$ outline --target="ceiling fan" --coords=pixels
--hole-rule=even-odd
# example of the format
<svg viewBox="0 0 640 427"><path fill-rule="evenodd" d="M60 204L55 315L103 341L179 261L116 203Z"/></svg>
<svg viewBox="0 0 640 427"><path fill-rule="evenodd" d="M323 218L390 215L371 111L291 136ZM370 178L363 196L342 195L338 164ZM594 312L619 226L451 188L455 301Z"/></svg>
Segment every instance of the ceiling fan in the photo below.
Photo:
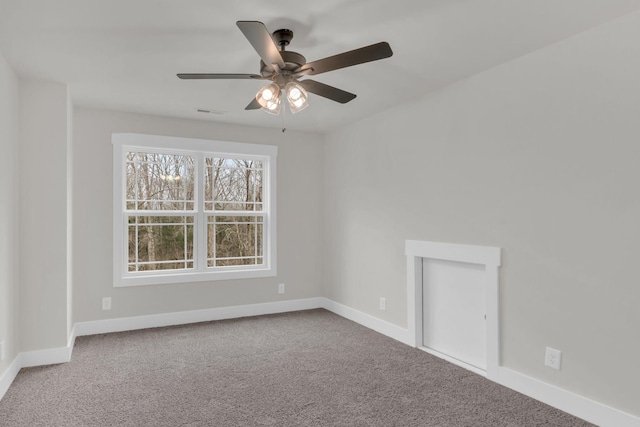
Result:
<svg viewBox="0 0 640 427"><path fill-rule="evenodd" d="M245 79L270 80L271 82L262 88L244 110L262 109L273 114L279 114L281 107L281 100L284 93L292 113L297 113L308 106L307 97L308 92L318 95L343 104L353 100L356 95L310 79L299 80L301 77L315 75L338 69L387 58L394 54L387 42L382 42L307 63L305 57L296 52L284 50L293 38L293 31L286 29L279 29L270 34L264 24L258 21L238 21L236 24L260 56L260 74L232 74L208 73L178 74L179 79Z"/></svg>

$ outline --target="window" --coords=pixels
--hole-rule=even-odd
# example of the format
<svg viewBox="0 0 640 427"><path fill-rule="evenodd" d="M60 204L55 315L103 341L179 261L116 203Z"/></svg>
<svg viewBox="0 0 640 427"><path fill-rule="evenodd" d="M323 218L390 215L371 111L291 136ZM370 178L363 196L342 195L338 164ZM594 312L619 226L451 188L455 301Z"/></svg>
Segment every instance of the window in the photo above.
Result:
<svg viewBox="0 0 640 427"><path fill-rule="evenodd" d="M114 286L126 286L173 283L272 276L276 276L275 227L275 172L277 147L272 146L135 134L113 134L114 202Z"/></svg>

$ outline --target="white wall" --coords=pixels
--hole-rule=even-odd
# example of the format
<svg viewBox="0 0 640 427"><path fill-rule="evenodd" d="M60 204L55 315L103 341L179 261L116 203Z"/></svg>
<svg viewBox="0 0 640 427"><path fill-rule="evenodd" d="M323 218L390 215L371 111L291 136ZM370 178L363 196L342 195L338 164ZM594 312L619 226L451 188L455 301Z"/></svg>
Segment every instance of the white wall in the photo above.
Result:
<svg viewBox="0 0 640 427"><path fill-rule="evenodd" d="M406 283L404 239L413 239L503 247L500 281L500 311L503 366L596 400L635 415L640 415L638 385L640 381L640 321L638 277L640 198L640 13L635 13L418 99L329 134L324 153L324 250L326 297L406 328ZM559 372L543 366L545 345L563 351L563 368ZM378 310L378 297L386 297L386 311Z"/></svg>
<svg viewBox="0 0 640 427"><path fill-rule="evenodd" d="M20 83L20 107L19 111L20 133L19 158L20 164L19 183L20 197L19 205L20 219L19 233L20 315L20 351L27 351L67 346L68 334L67 317L68 313L67 242L67 189L68 97L66 85L38 80L22 79Z"/></svg>
<svg viewBox="0 0 640 427"><path fill-rule="evenodd" d="M199 120L187 120L83 108L76 108L74 118L73 165L74 183L73 240L74 322L249 304L321 296L321 210L322 182L321 175L322 137L315 134L288 132L284 134L278 130L225 125ZM278 145L277 172L278 276L268 278L120 288L113 288L112 265L112 155L111 133L128 132ZM112 311L101 311L101 299L107 296L112 296ZM277 293L277 283L286 283L286 293L282 296Z"/></svg>
<svg viewBox="0 0 640 427"><path fill-rule="evenodd" d="M0 378L3 375L19 351L19 336L17 332L19 323L17 305L18 307L18 242L17 231L19 223L18 208L18 83L16 75L0 52L0 151L2 155L0 159L0 222L0 341L5 341L6 358L0 362Z"/></svg>

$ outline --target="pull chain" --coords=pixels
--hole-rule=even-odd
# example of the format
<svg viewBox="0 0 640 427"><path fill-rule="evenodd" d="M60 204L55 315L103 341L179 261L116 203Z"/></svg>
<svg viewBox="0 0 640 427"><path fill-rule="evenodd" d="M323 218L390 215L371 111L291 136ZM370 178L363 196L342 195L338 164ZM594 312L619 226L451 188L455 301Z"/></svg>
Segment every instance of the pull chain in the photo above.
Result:
<svg viewBox="0 0 640 427"><path fill-rule="evenodd" d="M283 105L282 108L282 133L284 133L286 132L285 121L286 109L286 105Z"/></svg>

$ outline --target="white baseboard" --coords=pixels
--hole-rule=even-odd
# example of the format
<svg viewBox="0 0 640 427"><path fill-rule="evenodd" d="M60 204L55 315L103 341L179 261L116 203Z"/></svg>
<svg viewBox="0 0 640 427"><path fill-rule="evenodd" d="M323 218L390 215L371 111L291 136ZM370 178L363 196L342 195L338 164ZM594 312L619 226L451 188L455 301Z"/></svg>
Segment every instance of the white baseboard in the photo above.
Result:
<svg viewBox="0 0 640 427"><path fill-rule="evenodd" d="M21 368L70 362L76 337L80 336L176 325L261 315L322 308L326 305L326 298L310 298L303 299L227 307L152 315L84 322L76 323L73 328L66 347L28 351L19 353L9 367L0 378L0 400L2 398L17 375Z"/></svg>
<svg viewBox="0 0 640 427"><path fill-rule="evenodd" d="M76 336L75 333L75 326L74 326L68 339L67 347L62 347L39 350L22 352L19 354L21 363L21 368L66 363L70 361Z"/></svg>
<svg viewBox="0 0 640 427"><path fill-rule="evenodd" d="M75 323L75 336L81 336L99 334L178 325L210 321L288 312L320 308L324 306L324 298L310 298L304 299L283 301L217 308L188 311L102 320Z"/></svg>
<svg viewBox="0 0 640 427"><path fill-rule="evenodd" d="M408 330L352 308L323 297L325 303L324 308L342 317L346 318L394 339L408 345L412 345L412 340L410 339Z"/></svg>
<svg viewBox="0 0 640 427"><path fill-rule="evenodd" d="M8 368L0 378L0 398L1 400L14 380L21 368L21 356L22 355L18 354Z"/></svg>
<svg viewBox="0 0 640 427"><path fill-rule="evenodd" d="M84 322L76 323L73 330L67 347L25 352L19 354L0 378L0 399L2 398L22 367L45 365L66 362L70 360L76 336L80 336L193 323L322 308L410 346L414 344L415 337L410 337L409 330L323 297L312 298L181 312ZM640 417L632 415L501 366L498 372L498 383L556 408L603 427L640 427Z"/></svg>
<svg viewBox="0 0 640 427"><path fill-rule="evenodd" d="M47 365L64 363L69 362L71 358L72 348L70 347L61 347L59 348L55 348L32 351L28 351L20 353L21 357L21 368Z"/></svg>
<svg viewBox="0 0 640 427"><path fill-rule="evenodd" d="M498 383L568 413L602 427L640 427L640 418L571 392L503 367L498 368ZM413 347L414 342L410 338L409 331L367 314L325 298L325 309L399 341Z"/></svg>
<svg viewBox="0 0 640 427"><path fill-rule="evenodd" d="M544 382L504 367L499 367L498 383L549 405L602 427L640 427L640 418L566 390Z"/></svg>

